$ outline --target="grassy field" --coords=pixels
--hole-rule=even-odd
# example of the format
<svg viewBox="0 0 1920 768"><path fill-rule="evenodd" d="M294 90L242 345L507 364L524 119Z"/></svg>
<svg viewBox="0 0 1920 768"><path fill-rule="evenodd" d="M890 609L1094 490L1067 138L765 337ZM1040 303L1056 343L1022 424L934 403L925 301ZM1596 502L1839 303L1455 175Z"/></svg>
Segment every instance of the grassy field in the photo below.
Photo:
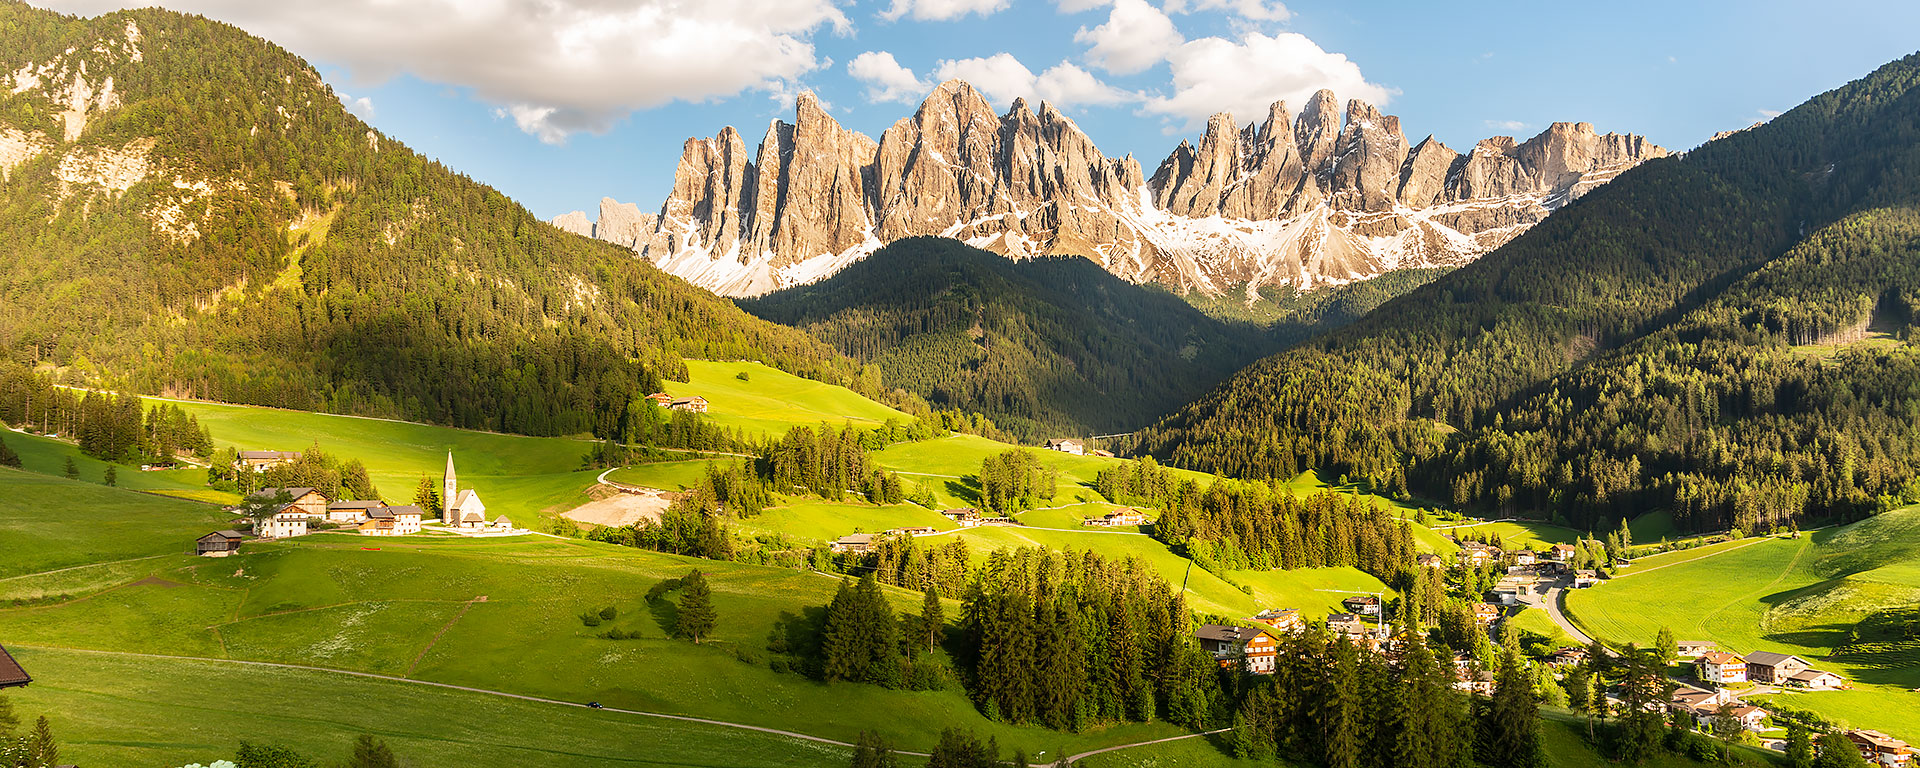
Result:
<svg viewBox="0 0 1920 768"><path fill-rule="evenodd" d="M1777 538L1722 544L1644 559L1626 574L1593 588L1568 594L1567 610L1583 629L1613 643L1650 642L1661 626L1670 627L1679 640L1710 640L1738 653L1766 650L1797 654L1855 681L1854 691L1788 693L1782 700L1863 727L1877 728L1909 740L1920 740L1920 694L1909 690L1920 684L1920 664L1860 666L1826 656L1836 646L1845 642L1855 623L1876 609L1920 603L1920 509L1909 507L1842 528L1812 532L1799 539Z"/></svg>
<svg viewBox="0 0 1920 768"><path fill-rule="evenodd" d="M1508 549L1519 547L1542 551L1557 543L1572 543L1580 537L1580 532L1573 529L1538 521L1502 521L1451 527L1442 531L1458 536L1470 533L1483 536L1490 534L1498 536Z"/></svg>
<svg viewBox="0 0 1920 768"><path fill-rule="evenodd" d="M370 733L384 740L406 764L415 768L464 768L477 765L535 765L566 768L625 764L783 768L845 763L849 750L777 735L583 709L441 688L313 671L16 647L15 656L37 676L34 685L5 694L23 717L48 712L64 760L81 765L176 766L231 758L241 739L288 746L331 765L346 757L356 736Z"/></svg>
<svg viewBox="0 0 1920 768"><path fill-rule="evenodd" d="M437 483L444 471L447 453L453 451L461 487L477 488L491 513L508 515L525 525L536 515L556 513L588 501L583 491L592 485L597 472L579 471L582 456L591 446L588 441L574 438L508 435L413 423L225 404L174 401L206 425L217 445L246 449L303 450L314 444L337 456L362 460L384 498L393 503L410 502L420 476L429 476Z"/></svg>
<svg viewBox="0 0 1920 768"><path fill-rule="evenodd" d="M904 424L913 420L907 414L867 399L847 389L806 379L753 362L720 362L688 360L689 382L666 382L666 392L677 397L702 396L710 403L707 418L720 426L740 429L751 435L778 436L793 426L848 423L874 427L890 419ZM747 380L737 378L745 372Z"/></svg>
<svg viewBox="0 0 1920 768"><path fill-rule="evenodd" d="M819 500L804 500L768 510L757 516L740 521L735 525L744 531L762 531L780 533L806 541L828 542L853 533L876 533L899 527L932 527L943 531L957 529L957 524L936 512L911 504L879 506L857 501L832 502ZM926 539L923 544L938 546L941 539Z"/></svg>
<svg viewBox="0 0 1920 768"><path fill-rule="evenodd" d="M72 459L82 481L102 484L109 463L83 455L75 444L31 434L6 431L0 433L7 445L22 458L21 470L64 478L66 460ZM239 495L219 492L206 487L206 470L196 468L156 471L141 471L136 467L115 465L117 487L219 504L238 503Z"/></svg>
<svg viewBox="0 0 1920 768"><path fill-rule="evenodd" d="M195 538L226 526L231 517L216 507L0 467L0 574L1 578L96 563L192 552ZM0 595L5 595L7 581L0 581Z"/></svg>
<svg viewBox="0 0 1920 768"><path fill-rule="evenodd" d="M1507 621L1519 631L1532 633L1545 637L1555 645L1568 646L1578 645L1544 610L1537 608L1526 608Z"/></svg>
<svg viewBox="0 0 1920 768"><path fill-rule="evenodd" d="M851 740L863 729L879 729L903 745L927 748L942 727L955 724L993 735L1008 747L1085 749L1178 733L1167 725L1130 725L1076 735L987 722L957 690L919 694L858 685L826 685L769 670L763 643L780 615L827 603L838 582L818 574L684 558L586 542L528 537L489 540L417 539L371 543L357 537L323 534L285 543L255 543L239 556L213 561L179 558L154 574L121 574L134 579L55 604L0 609L0 636L14 644L297 663L423 679L572 701L597 700L618 707L719 718ZM710 574L721 623L714 641L698 646L666 637L670 621L639 598L651 584L697 567ZM621 612L613 625L642 639L613 641L582 625L577 614L609 605ZM917 608L918 595L890 589L899 610ZM61 677L40 672L36 688L67 688ZM21 590L65 573L16 579ZM0 559L16 561L20 553L9 547Z"/></svg>

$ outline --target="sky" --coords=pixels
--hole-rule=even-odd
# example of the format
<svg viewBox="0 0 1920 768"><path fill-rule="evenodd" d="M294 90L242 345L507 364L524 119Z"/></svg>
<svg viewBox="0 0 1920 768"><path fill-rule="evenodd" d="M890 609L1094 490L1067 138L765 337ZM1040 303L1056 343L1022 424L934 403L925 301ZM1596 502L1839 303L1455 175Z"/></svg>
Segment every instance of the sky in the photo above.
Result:
<svg viewBox="0 0 1920 768"><path fill-rule="evenodd" d="M656 210L669 188L684 140L734 126L755 146L773 118L791 119L795 94L812 89L841 124L876 138L945 78L965 78L1003 110L1017 97L1054 102L1110 156L1134 154L1148 174L1182 140L1196 137L1211 114L1230 111L1240 124L1264 118L1272 101L1284 100L1295 115L1315 89L1368 101L1400 119L1412 143L1430 134L1460 152L1491 135L1533 136L1554 121L1590 121L1598 130L1637 133L1671 149L1690 149L1720 131L1745 127L1920 49L1920 3L1912 0L1618 0L1603 4L1497 0L1457 4L1404 0L624 0L163 0L163 6L232 23L309 59L349 108L384 133L520 201L543 219L578 209L593 215L602 195ZM29 0L39 5L82 15L153 4L152 0Z"/></svg>

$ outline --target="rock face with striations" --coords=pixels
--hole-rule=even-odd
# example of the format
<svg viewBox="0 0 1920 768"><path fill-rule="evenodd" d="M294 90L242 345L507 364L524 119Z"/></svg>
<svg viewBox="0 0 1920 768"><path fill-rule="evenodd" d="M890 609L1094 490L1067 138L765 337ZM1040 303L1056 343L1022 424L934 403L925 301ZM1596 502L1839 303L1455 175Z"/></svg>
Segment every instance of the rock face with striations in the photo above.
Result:
<svg viewBox="0 0 1920 768"><path fill-rule="evenodd" d="M1220 294L1283 285L1305 288L1362 279L1403 267L1459 265L1503 243L1567 202L1640 162L1668 153L1637 135L1597 134L1588 123L1559 123L1522 144L1507 136L1486 139L1464 156L1430 137L1410 147L1398 119L1356 99L1341 107L1331 92L1321 90L1293 119L1285 103L1274 103L1261 123L1238 126L1230 114L1214 115L1196 142L1183 141L1147 180L1133 157L1107 158L1073 122L1044 101L1036 111L1022 99L1000 114L966 82L948 81L874 141L838 125L809 93L797 99L795 123L774 121L753 153L730 126L712 138L686 141L671 191L657 216L641 215L635 206L603 198L598 223L583 233L584 217L568 213L555 225L632 248L664 269L726 295L749 296L825 277L888 242L921 234L954 237L1015 259L1054 254L1085 256L1130 281L1158 281L1176 290Z"/></svg>

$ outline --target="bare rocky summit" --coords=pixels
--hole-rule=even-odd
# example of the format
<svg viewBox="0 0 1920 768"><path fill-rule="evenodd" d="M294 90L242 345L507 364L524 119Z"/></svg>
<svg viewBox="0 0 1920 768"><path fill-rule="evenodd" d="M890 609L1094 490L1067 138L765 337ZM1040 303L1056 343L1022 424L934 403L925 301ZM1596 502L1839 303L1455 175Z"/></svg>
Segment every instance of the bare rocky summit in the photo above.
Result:
<svg viewBox="0 0 1920 768"><path fill-rule="evenodd" d="M1464 156L1430 137L1410 146L1399 120L1358 99L1341 106L1330 91L1317 92L1295 118L1285 103L1273 103L1264 121L1239 127L1228 113L1214 116L1196 143L1182 142L1148 179L1133 157L1107 158L1071 120L1043 101L1036 111L1022 99L1001 115L970 84L949 80L875 141L838 125L809 93L797 99L795 122L774 121L753 153L733 128L685 144L672 189L656 217L604 198L595 224L578 211L558 218L555 226L632 248L667 271L725 295L750 296L826 277L891 241L918 235L950 236L1016 259L1044 255L1083 255L1129 281L1157 281L1177 290L1216 294L1282 285L1309 288L1364 279L1398 268L1460 265L1506 242L1556 209L1640 162L1668 153L1634 134L1598 134L1589 123L1558 123L1524 143L1505 136L1483 140Z"/></svg>

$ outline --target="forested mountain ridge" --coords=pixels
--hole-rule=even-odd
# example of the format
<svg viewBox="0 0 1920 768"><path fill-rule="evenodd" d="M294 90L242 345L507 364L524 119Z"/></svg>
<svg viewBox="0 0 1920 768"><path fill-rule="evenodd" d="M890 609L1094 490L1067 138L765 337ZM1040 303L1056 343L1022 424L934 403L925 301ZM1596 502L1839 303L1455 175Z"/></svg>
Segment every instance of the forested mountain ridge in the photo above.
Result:
<svg viewBox="0 0 1920 768"><path fill-rule="evenodd" d="M1309 465L1335 469L1465 506L1562 515L1581 526L1652 508L1672 508L1685 526L1769 526L1797 516L1859 513L1900 495L1913 473L1913 352L1904 342L1816 358L1793 345L1863 329L1877 313L1901 338L1918 292L1908 277L1920 250L1910 233L1920 177L1920 57L1914 55L1803 104L1769 123L1719 139L1682 156L1642 163L1488 256L1396 300L1342 331L1262 361L1142 434L1139 449L1183 466L1253 476L1285 476Z"/></svg>
<svg viewBox="0 0 1920 768"><path fill-rule="evenodd" d="M803 333L759 320L617 248L555 231L508 198L392 142L350 114L306 62L268 42L205 18L149 9L79 19L9 1L0 4L0 282L0 351L18 363L65 368L74 378L137 390L284 407L417 419L459 426L541 434L614 433L630 399L682 374L681 357L757 359L803 375L857 385L859 366Z"/></svg>
<svg viewBox="0 0 1920 768"><path fill-rule="evenodd" d="M858 361L878 364L887 383L922 395L935 405L976 411L990 415L1001 428L1031 438L1130 430L1184 403L1255 358L1279 348L1254 324L1215 320L1164 289L1132 284L1083 259L1059 257L1016 262L944 237L918 237L897 241L825 280L742 301L742 307L764 318L806 329Z"/></svg>

